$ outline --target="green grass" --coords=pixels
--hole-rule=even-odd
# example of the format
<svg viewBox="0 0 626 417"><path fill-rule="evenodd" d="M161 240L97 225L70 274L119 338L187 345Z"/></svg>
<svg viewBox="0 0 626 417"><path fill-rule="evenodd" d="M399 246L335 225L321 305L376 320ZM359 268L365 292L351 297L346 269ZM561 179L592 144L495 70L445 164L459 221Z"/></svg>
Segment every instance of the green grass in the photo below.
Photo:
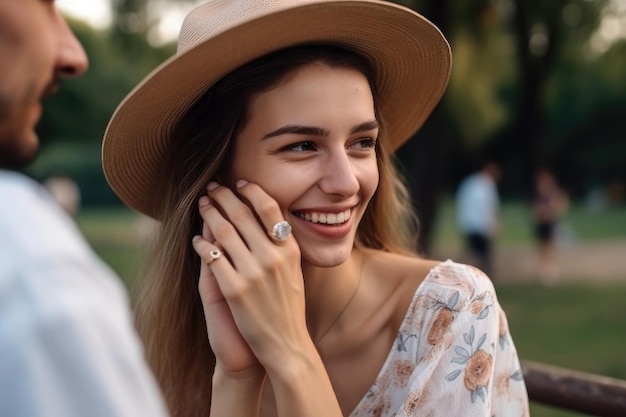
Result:
<svg viewBox="0 0 626 417"><path fill-rule="evenodd" d="M533 283L526 284L496 283L499 299L508 316L510 326L520 358L567 368L619 378L626 379L626 324L626 284L567 284L552 288L545 288ZM126 209L86 210L78 218L79 225L96 251L123 279L127 285L131 286L143 256L143 246L135 231L137 216ZM607 239L626 238L626 207L612 208L600 214L588 212L584 207L573 206L564 220L574 232L577 239ZM522 204L508 203L503 205L502 216L503 229L501 244L515 247L533 244L527 208ZM449 202L442 207L436 229L435 244L452 246L460 244L452 206ZM532 403L531 412L532 417L574 417L583 415ZM589 277L589 283L594 282L593 277Z"/></svg>
<svg viewBox="0 0 626 417"><path fill-rule="evenodd" d="M609 376L626 379L626 356L623 351L626 346L626 302L626 285L599 286L572 284L547 289L536 285L516 285L497 285L498 295L501 303L506 312L519 353L524 358Z"/></svg>
<svg viewBox="0 0 626 417"><path fill-rule="evenodd" d="M82 210L76 221L87 239L98 254L122 279L127 287L131 287L143 262L144 249L136 230L138 215L126 209L120 208L111 209L107 208L95 210Z"/></svg>
<svg viewBox="0 0 626 417"><path fill-rule="evenodd" d="M622 206L613 206L601 211L591 211L575 205L567 214L564 221L572 226L577 237L581 239L593 240L598 239L626 238L626 209Z"/></svg>
<svg viewBox="0 0 626 417"><path fill-rule="evenodd" d="M500 301L507 314L509 324L520 358L586 372L622 379L626 379L626 356L624 352L626 345L626 302L626 284L614 284L609 286L577 285L566 285L548 289L532 284L527 285L498 285L497 289ZM531 416L554 417L577 416L582 415L532 403Z"/></svg>
<svg viewBox="0 0 626 417"><path fill-rule="evenodd" d="M530 403L530 417L575 417L586 416L589 414L577 413L560 409L535 403Z"/></svg>
<svg viewBox="0 0 626 417"><path fill-rule="evenodd" d="M626 206L610 206L601 211L594 211L581 204L573 204L564 217L562 222L568 232L572 234L572 238L583 240L626 238ZM498 238L498 243L504 245L534 245L532 225L528 205L518 201L507 201L502 204L500 216L501 229ZM433 240L435 246L451 246L456 247L460 245L460 233L457 227L455 216L455 208L452 200L444 199L438 213Z"/></svg>

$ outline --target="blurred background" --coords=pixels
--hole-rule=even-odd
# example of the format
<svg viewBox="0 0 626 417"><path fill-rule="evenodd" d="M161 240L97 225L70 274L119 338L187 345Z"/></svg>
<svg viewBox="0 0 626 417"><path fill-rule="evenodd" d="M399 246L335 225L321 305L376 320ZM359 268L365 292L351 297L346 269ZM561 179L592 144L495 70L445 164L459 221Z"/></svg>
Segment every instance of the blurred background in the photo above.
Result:
<svg viewBox="0 0 626 417"><path fill-rule="evenodd" d="M497 161L503 173L498 185L501 202L499 231L494 243L494 282L522 358L618 378L626 379L626 140L626 0L417 0L398 2L415 9L437 24L450 42L455 62L447 94L421 131L397 153L399 161L408 180L421 221L420 246L425 254L442 259L468 260L456 221L455 194L461 180L474 171L478 162L487 158ZM119 273L131 291L152 226L150 221L126 209L107 186L100 165L100 143L109 118L119 102L146 74L175 52L175 40L184 16L198 1L152 0L61 0L57 2L86 48L92 66L84 77L66 82L60 93L49 99L39 130L43 141L40 158L25 173L47 184L59 196L73 191L62 183L69 178L77 187L78 197L68 207L95 250ZM556 226L555 274L548 284L536 273L539 253L534 235L531 205L534 193L534 174L539 167L550 168L568 202ZM533 404L533 416L573 416L577 414Z"/></svg>

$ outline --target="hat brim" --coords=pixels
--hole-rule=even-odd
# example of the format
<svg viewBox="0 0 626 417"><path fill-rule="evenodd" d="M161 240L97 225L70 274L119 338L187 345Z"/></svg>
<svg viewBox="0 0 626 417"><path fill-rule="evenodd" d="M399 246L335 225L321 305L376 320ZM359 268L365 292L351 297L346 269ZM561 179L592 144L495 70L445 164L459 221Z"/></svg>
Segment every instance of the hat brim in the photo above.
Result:
<svg viewBox="0 0 626 417"><path fill-rule="evenodd" d="M376 73L378 94L377 110L384 118L391 147L394 151L420 128L441 98L449 79L451 64L450 48L440 31L422 16L402 6L373 0L348 0L307 4L266 15L244 23L199 43L191 49L167 60L153 71L123 100L114 113L105 132L102 147L102 160L105 177L122 201L130 207L151 217L155 216L156 189L162 174L161 170L175 127L181 118L212 85L229 72L265 54L299 44L330 44L341 45L359 51L370 59Z"/></svg>

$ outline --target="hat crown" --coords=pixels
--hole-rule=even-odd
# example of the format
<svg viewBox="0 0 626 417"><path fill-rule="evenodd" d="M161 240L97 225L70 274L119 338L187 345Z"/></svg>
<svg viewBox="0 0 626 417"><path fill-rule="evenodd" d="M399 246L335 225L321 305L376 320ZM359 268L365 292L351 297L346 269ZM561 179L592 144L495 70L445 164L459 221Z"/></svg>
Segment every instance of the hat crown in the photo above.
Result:
<svg viewBox="0 0 626 417"><path fill-rule="evenodd" d="M182 24L177 47L177 53L181 54L191 49L199 43L206 39L260 17L275 13L281 10L287 10L297 6L313 3L319 3L328 2L328 0L212 0L194 9L187 15Z"/></svg>

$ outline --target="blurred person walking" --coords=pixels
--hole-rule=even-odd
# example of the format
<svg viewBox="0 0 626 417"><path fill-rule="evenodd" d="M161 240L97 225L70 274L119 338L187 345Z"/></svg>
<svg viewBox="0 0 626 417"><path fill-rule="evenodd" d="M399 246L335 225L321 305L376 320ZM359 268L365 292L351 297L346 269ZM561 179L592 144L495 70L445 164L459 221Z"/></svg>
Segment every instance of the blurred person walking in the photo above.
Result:
<svg viewBox="0 0 626 417"><path fill-rule="evenodd" d="M531 208L534 231L538 251L537 256L537 275L540 282L545 285L553 285L558 278L559 270L557 260L556 234L559 222L569 207L569 198L567 194L560 186L554 175L548 168L542 167L535 173L535 188Z"/></svg>
<svg viewBox="0 0 626 417"><path fill-rule="evenodd" d="M501 176L501 170L498 164L489 160L482 163L479 170L466 177L459 185L456 196L457 221L465 242L466 250L471 259L468 261L484 271L494 280L493 263L493 240L499 230L499 215L500 203L497 184Z"/></svg>
<svg viewBox="0 0 626 417"><path fill-rule="evenodd" d="M79 75L86 71L88 63L84 50L52 2L39 0L0 0L0 197L0 395L0 416L23 417L75 417L166 416L164 403L144 359L141 344L133 328L127 296L120 281L91 251L72 221L43 186L12 170L25 166L35 158L40 145L35 126L42 113L42 101L58 89L59 78Z"/></svg>

